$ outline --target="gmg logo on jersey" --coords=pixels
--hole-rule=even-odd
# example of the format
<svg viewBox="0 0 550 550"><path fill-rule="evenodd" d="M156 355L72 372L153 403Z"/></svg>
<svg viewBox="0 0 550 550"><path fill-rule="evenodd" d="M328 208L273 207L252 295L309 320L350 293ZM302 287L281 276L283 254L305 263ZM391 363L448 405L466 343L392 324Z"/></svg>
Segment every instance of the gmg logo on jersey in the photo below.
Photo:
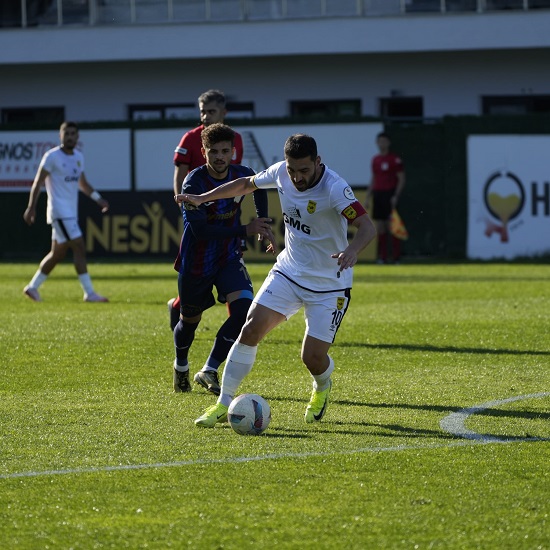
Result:
<svg viewBox="0 0 550 550"><path fill-rule="evenodd" d="M305 234L310 235L311 233L311 228L307 225L303 223L298 219L295 219L289 216L285 213L283 213L283 219L285 223L294 228L297 229Z"/></svg>

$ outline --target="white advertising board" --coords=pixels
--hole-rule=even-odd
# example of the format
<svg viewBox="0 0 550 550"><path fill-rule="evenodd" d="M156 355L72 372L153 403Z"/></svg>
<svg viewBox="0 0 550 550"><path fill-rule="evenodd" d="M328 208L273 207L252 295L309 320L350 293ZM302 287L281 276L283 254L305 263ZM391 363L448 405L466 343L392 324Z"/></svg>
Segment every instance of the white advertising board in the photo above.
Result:
<svg viewBox="0 0 550 550"><path fill-rule="evenodd" d="M468 217L467 256L472 259L511 259L519 257L530 257L550 253L550 136L516 135L471 135L467 143L468 173Z"/></svg>
<svg viewBox="0 0 550 550"><path fill-rule="evenodd" d="M85 175L90 182L97 190L131 190L131 180L130 129L112 129L110 130L80 130L78 148L83 152L85 160ZM0 191L29 191L43 155L49 149L60 144L59 131L0 132Z"/></svg>
<svg viewBox="0 0 550 550"><path fill-rule="evenodd" d="M243 136L244 150L243 164L250 166L257 171L283 159L283 151L284 143L289 136L295 133L308 133L315 138L322 161L342 176L352 187L363 187L368 184L371 174L371 158L378 153L376 146L376 135L384 129L381 123L358 123L356 124L332 124L268 126L234 127ZM135 163L136 191L172 189L174 170L173 159L174 151L184 133L191 128L183 128L176 130L145 129L135 131Z"/></svg>

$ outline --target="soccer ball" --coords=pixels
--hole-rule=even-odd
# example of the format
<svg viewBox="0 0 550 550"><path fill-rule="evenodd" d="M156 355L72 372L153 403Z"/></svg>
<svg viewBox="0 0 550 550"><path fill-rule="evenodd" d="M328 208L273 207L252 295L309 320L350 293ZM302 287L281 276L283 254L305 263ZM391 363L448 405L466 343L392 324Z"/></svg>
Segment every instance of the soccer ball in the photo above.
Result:
<svg viewBox="0 0 550 550"><path fill-rule="evenodd" d="M268 403L262 396L255 394L246 393L238 396L231 403L228 410L228 421L234 431L241 435L260 435L268 426L271 419L271 411Z"/></svg>

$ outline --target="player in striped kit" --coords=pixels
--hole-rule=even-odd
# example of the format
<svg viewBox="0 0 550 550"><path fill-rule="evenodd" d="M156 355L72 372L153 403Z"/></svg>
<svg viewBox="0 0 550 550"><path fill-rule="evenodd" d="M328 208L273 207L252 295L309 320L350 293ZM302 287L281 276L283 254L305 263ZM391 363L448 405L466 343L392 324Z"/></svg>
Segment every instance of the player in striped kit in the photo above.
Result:
<svg viewBox="0 0 550 550"><path fill-rule="evenodd" d="M180 193L183 181L189 172L204 164L205 160L202 151L201 133L204 128L215 123L223 123L227 112L225 95L221 90L211 89L199 95L198 103L201 125L187 132L183 135L174 152L173 162L175 166L174 171L173 185L175 194ZM171 329L174 329L179 320L180 314L180 300L178 296L167 301ZM242 136L235 131L234 152L231 160L231 164L241 164L243 156L243 143ZM267 210L267 193L262 196L256 195L256 199L263 200L262 206ZM246 250L246 239L241 239L241 247Z"/></svg>
<svg viewBox="0 0 550 550"><path fill-rule="evenodd" d="M207 203L198 208L186 203L183 208L184 229L179 251L174 267L179 272L178 287L181 304L180 318L174 329L174 340L176 355L173 377L175 392L190 392L188 353L204 311L214 305L215 301L212 291L216 287L219 301L228 303L229 316L217 333L213 347L204 366L194 377L195 382L218 396L220 389L217 371L226 358L230 348L240 332L253 297L253 288L242 257L241 239L250 235L272 236L267 216L267 201L262 201L262 209L256 204L258 217L245 226L240 223L240 204L245 196ZM255 173L249 167L231 164L234 148L235 133L229 126L217 123L207 126L202 132L203 153L206 163L188 174L183 183L183 190L198 194L214 189L232 179L251 176Z"/></svg>

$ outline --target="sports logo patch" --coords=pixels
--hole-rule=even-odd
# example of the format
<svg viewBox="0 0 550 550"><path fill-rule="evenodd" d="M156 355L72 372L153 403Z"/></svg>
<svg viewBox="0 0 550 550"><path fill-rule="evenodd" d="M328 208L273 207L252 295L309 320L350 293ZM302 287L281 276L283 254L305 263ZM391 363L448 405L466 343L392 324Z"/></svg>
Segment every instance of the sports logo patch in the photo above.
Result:
<svg viewBox="0 0 550 550"><path fill-rule="evenodd" d="M348 186L343 190L344 195L348 200L353 201L355 200L355 197L353 191L350 186Z"/></svg>
<svg viewBox="0 0 550 550"><path fill-rule="evenodd" d="M337 309L339 310L343 309L343 308L345 304L345 298L341 297L338 297L337 300Z"/></svg>
<svg viewBox="0 0 550 550"><path fill-rule="evenodd" d="M311 214L315 213L316 209L316 201L309 200L307 207L307 211L310 215Z"/></svg>
<svg viewBox="0 0 550 550"><path fill-rule="evenodd" d="M357 217L357 212L351 205L349 206L343 210L343 214L347 219L351 221Z"/></svg>
<svg viewBox="0 0 550 550"><path fill-rule="evenodd" d="M299 209L294 206L290 206L288 209L288 215L294 218L301 218L301 215Z"/></svg>

